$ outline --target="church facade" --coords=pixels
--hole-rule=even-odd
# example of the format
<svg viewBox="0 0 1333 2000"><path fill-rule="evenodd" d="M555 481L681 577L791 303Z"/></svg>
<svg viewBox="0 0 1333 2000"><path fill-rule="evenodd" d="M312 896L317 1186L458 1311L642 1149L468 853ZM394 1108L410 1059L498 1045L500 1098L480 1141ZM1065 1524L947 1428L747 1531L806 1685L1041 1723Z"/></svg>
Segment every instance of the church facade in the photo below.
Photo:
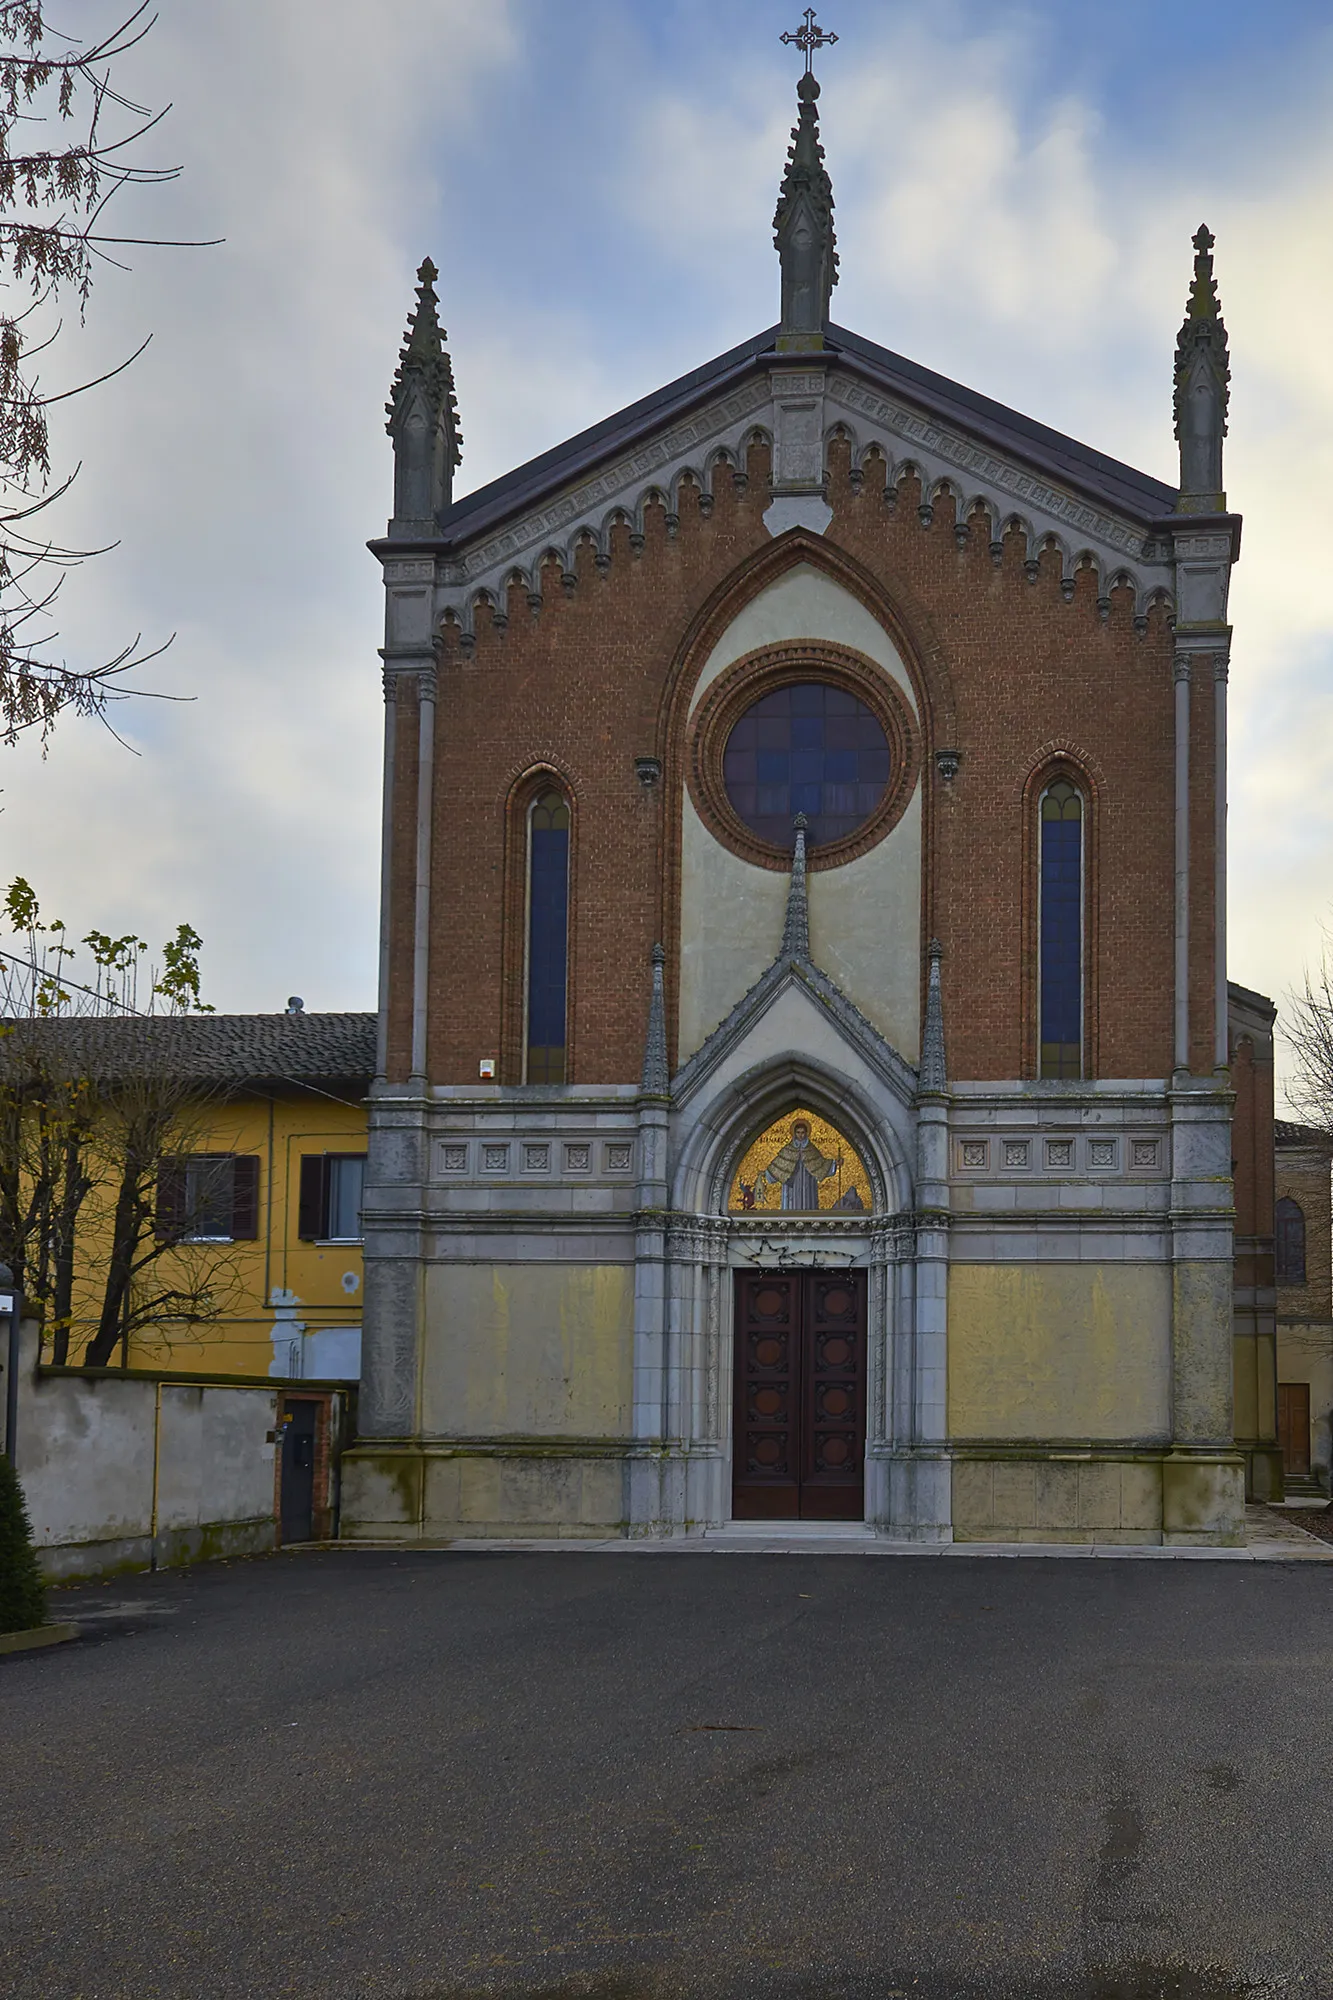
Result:
<svg viewBox="0 0 1333 2000"><path fill-rule="evenodd" d="M479 491L452 499L461 446L455 389L427 263L389 406L396 500L384 540L386 706L381 1007L365 1198L365 1306L359 1443L344 1461L343 1534L373 1538L676 1536L746 1519L859 1521L894 1539L1228 1543L1241 1539L1247 1452L1235 1436L1231 1089L1224 925L1227 593L1241 528L1222 491L1228 349L1203 230L1174 370L1181 481L1171 488L833 324L834 206L807 72L777 210L780 324Z"/></svg>

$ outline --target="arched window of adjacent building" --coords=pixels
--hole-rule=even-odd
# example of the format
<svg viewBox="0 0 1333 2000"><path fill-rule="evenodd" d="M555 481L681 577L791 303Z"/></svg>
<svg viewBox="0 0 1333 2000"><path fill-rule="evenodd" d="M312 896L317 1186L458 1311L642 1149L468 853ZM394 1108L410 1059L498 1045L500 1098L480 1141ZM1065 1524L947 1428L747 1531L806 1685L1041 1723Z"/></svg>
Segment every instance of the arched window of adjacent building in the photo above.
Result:
<svg viewBox="0 0 1333 2000"><path fill-rule="evenodd" d="M1276 1202L1275 1219L1276 1279L1279 1284L1302 1284L1306 1283L1305 1219L1300 1204L1284 1196Z"/></svg>
<svg viewBox="0 0 1333 2000"><path fill-rule="evenodd" d="M1061 778L1043 792L1040 803L1039 875L1039 1073L1044 1078L1079 1078L1083 1072L1083 960L1084 806L1081 794L1071 782Z"/></svg>
<svg viewBox="0 0 1333 2000"><path fill-rule="evenodd" d="M528 811L526 1016L525 1029L525 1080L530 1083L563 1083L566 1079L570 814L565 797L553 789L537 795Z"/></svg>

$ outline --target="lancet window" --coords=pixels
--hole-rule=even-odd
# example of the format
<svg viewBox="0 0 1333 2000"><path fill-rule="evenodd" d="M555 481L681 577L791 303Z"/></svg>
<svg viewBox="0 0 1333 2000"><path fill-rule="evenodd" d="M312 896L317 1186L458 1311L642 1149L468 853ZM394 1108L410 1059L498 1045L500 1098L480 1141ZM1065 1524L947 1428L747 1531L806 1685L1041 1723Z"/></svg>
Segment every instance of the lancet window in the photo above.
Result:
<svg viewBox="0 0 1333 2000"><path fill-rule="evenodd" d="M1084 951L1084 803L1078 788L1063 778L1047 787L1040 800L1039 881L1039 1067L1042 1078L1078 1078L1083 1074Z"/></svg>
<svg viewBox="0 0 1333 2000"><path fill-rule="evenodd" d="M525 1051L525 1080L530 1083L562 1083L566 1080L570 818L568 803L558 791L545 791L534 799L528 811L527 936Z"/></svg>
<svg viewBox="0 0 1333 2000"><path fill-rule="evenodd" d="M1304 1214L1299 1204L1288 1196L1277 1200L1275 1215L1276 1281L1280 1284L1303 1284L1306 1280L1306 1231Z"/></svg>

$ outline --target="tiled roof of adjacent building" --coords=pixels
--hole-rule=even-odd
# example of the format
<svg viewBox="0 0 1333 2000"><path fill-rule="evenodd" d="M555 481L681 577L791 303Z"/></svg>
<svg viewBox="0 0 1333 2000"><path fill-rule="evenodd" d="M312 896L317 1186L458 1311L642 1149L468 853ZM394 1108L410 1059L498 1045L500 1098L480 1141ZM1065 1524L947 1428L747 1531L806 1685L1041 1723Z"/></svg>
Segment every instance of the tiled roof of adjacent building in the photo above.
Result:
<svg viewBox="0 0 1333 2000"><path fill-rule="evenodd" d="M1293 1145L1316 1146L1333 1153L1333 1137L1327 1132L1318 1128L1280 1119L1274 1119L1274 1137L1276 1145Z"/></svg>
<svg viewBox="0 0 1333 2000"><path fill-rule="evenodd" d="M375 1071L376 1017L371 1013L275 1013L33 1020L5 1024L11 1031L0 1037L0 1071L24 1050L38 1050L73 1072L92 1070L105 1076L164 1074L199 1082L236 1085L327 1080L367 1083Z"/></svg>

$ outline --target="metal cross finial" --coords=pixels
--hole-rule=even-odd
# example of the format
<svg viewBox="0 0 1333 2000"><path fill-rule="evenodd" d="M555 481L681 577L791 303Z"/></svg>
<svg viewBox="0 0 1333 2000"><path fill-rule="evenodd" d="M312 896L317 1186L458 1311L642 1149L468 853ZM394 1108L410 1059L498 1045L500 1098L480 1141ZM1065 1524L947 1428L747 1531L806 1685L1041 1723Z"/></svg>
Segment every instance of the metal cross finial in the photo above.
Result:
<svg viewBox="0 0 1333 2000"><path fill-rule="evenodd" d="M780 38L784 45L795 45L805 53L806 60L805 75L813 75L812 59L814 51L818 48L836 43L840 37L834 32L825 33L817 24L814 7L806 7L803 26L798 31L784 33Z"/></svg>

